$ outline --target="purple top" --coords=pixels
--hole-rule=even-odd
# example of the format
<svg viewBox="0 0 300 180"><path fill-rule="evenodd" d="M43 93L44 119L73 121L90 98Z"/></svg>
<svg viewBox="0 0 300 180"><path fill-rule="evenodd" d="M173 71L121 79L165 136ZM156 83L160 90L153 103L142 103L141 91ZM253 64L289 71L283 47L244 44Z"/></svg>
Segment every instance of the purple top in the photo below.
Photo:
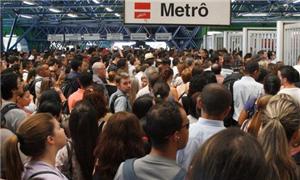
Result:
<svg viewBox="0 0 300 180"><path fill-rule="evenodd" d="M45 180L68 180L57 168L50 165L44 162L40 161L31 161L27 163L26 163L24 167L24 171L22 176L22 180L26 180L33 175L40 172L45 172L33 177Z"/></svg>

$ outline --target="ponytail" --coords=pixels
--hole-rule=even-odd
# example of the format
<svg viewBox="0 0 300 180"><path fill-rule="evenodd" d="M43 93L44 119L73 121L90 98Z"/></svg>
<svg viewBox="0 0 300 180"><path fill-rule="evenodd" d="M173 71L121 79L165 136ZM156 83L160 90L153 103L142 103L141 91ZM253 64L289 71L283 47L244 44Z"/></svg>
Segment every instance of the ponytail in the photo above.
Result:
<svg viewBox="0 0 300 180"><path fill-rule="evenodd" d="M297 165L292 158L289 151L289 143L291 140L294 133L299 130L300 117L299 106L293 99L291 96L284 94L280 94L272 97L268 103L267 107L262 113L259 118L261 119L262 128L259 133L258 138L263 148L265 155L266 160L268 165L270 169L270 178L268 179L280 180L282 179L295 180L299 179L299 173L297 169Z"/></svg>
<svg viewBox="0 0 300 180"><path fill-rule="evenodd" d="M288 146L289 147L286 133L284 128L280 121L277 119L273 119L275 120L270 120L264 127L260 134L259 135L259 139L262 145L267 163L271 169L271 177L269 178L276 180L284 179L295 180L297 179L297 174L295 173L296 167L295 163L293 161L290 157L289 150Z"/></svg>
<svg viewBox="0 0 300 180"><path fill-rule="evenodd" d="M21 176L24 169L24 168L20 155L18 145L19 140L18 139L16 135L12 135L6 142L5 144L4 151L5 155L4 157L5 167L5 171L6 179L9 180L21 180Z"/></svg>

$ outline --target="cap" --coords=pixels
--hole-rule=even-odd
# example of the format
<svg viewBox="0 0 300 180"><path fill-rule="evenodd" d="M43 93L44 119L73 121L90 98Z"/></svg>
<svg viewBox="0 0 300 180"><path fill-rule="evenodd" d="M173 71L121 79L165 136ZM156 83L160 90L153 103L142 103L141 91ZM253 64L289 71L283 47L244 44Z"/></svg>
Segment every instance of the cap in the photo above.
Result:
<svg viewBox="0 0 300 180"><path fill-rule="evenodd" d="M151 53L146 53L145 56L145 60L154 58L153 54Z"/></svg>

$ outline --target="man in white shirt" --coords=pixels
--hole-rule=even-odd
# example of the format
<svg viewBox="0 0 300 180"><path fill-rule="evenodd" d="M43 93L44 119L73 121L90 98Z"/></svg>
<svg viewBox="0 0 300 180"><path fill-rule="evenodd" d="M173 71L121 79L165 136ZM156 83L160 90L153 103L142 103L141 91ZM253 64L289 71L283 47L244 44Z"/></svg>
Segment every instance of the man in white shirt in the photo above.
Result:
<svg viewBox="0 0 300 180"><path fill-rule="evenodd" d="M297 71L291 66L284 66L280 68L278 72L278 76L281 81L282 89L277 93L280 94L287 94L289 95L296 101L300 104L300 88L296 87L294 83L299 82L299 75Z"/></svg>
<svg viewBox="0 0 300 180"><path fill-rule="evenodd" d="M177 151L177 163L183 168L188 169L194 155L203 143L209 138L216 133L226 128L224 126L223 120L227 115L230 111L230 107L232 99L230 91L224 88L223 86L216 83L212 83L204 87L201 94L201 98L197 102L201 108L201 116L196 123L191 124L189 131L189 139L187 144L185 148L181 150Z"/></svg>
<svg viewBox="0 0 300 180"><path fill-rule="evenodd" d="M263 85L255 81L259 75L259 66L258 62L254 60L251 60L246 62L245 67L245 75L239 80L234 83L233 88L233 92L234 110L233 119L237 121L240 115L240 113L244 107L245 103L251 98L257 98L264 94L264 92Z"/></svg>

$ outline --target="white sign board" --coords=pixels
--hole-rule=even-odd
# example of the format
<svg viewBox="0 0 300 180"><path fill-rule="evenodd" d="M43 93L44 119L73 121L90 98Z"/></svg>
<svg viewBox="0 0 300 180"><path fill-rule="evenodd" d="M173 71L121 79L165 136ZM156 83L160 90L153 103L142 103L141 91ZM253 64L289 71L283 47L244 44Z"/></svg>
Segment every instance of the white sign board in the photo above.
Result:
<svg viewBox="0 0 300 180"><path fill-rule="evenodd" d="M65 34L65 41L80 41L81 39L81 34Z"/></svg>
<svg viewBox="0 0 300 180"><path fill-rule="evenodd" d="M51 42L54 41L63 41L64 39L64 38L63 34L48 34L47 39L47 40Z"/></svg>
<svg viewBox="0 0 300 180"><path fill-rule="evenodd" d="M93 41L94 40L100 40L101 38L100 39L100 34L94 33L92 34L83 34L83 40Z"/></svg>
<svg viewBox="0 0 300 180"><path fill-rule="evenodd" d="M170 33L156 33L155 35L155 39L159 41L168 41L172 39L172 34Z"/></svg>
<svg viewBox="0 0 300 180"><path fill-rule="evenodd" d="M132 41L133 40L141 40L142 41L147 40L147 34L145 33L131 33L131 37L130 35Z"/></svg>
<svg viewBox="0 0 300 180"><path fill-rule="evenodd" d="M107 40L123 40L123 34L121 33L108 33L107 36Z"/></svg>
<svg viewBox="0 0 300 180"><path fill-rule="evenodd" d="M231 11L231 0L170 0L125 0L125 24L171 24L204 25L230 25Z"/></svg>

